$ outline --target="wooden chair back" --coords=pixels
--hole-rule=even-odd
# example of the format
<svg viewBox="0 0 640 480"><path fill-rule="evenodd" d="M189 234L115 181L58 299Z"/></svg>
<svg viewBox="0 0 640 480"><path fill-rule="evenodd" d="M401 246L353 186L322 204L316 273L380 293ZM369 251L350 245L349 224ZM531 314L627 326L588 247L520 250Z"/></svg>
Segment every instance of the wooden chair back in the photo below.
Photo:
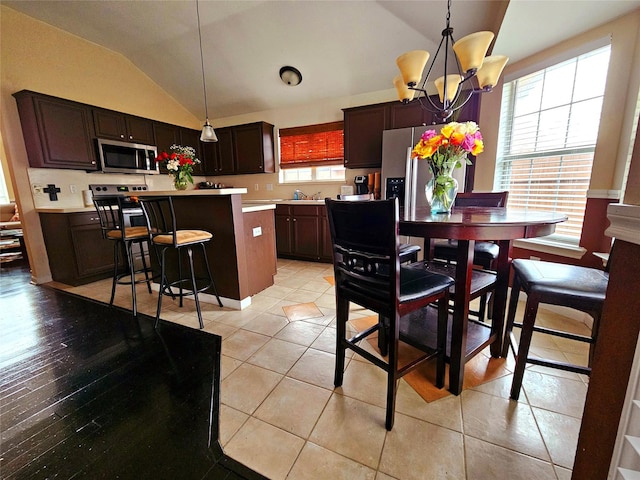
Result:
<svg viewBox="0 0 640 480"><path fill-rule="evenodd" d="M509 191L503 191L499 192L462 192L457 194L454 206L463 207L470 207L474 206L481 207L504 207L507 205L508 195Z"/></svg>

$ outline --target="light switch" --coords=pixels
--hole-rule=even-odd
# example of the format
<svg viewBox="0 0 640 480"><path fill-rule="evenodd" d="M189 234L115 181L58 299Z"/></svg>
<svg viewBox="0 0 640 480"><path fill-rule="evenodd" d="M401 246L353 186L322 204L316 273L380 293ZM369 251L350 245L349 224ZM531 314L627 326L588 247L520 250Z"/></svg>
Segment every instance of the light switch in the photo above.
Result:
<svg viewBox="0 0 640 480"><path fill-rule="evenodd" d="M262 235L262 230L260 226L253 228L253 237L257 237Z"/></svg>

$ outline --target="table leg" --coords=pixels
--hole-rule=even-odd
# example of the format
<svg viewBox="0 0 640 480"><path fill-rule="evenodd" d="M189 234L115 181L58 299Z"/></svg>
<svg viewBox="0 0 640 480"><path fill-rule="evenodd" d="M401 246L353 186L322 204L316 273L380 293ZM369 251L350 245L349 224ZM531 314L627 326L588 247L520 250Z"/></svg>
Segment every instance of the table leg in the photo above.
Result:
<svg viewBox="0 0 640 480"><path fill-rule="evenodd" d="M460 394L463 385L467 338L467 319L468 321L473 256L475 240L458 240L454 304L451 338L450 357L449 390L456 395Z"/></svg>
<svg viewBox="0 0 640 480"><path fill-rule="evenodd" d="M502 349L502 340L509 282L510 270L510 263L512 244L510 240L502 240L497 242L500 248L496 269L497 273L496 284L493 301L492 324L491 328L492 335L496 335L496 339L490 346L491 353L492 357L497 358L503 354Z"/></svg>

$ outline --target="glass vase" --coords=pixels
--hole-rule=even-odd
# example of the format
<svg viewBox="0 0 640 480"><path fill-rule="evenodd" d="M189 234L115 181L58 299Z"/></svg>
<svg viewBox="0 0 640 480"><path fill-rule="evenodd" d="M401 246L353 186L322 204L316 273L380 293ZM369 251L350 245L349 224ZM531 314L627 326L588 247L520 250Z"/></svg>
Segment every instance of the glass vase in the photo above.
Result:
<svg viewBox="0 0 640 480"><path fill-rule="evenodd" d="M439 175L431 178L427 183L425 187L425 193L427 201L431 209L431 213L439 214L444 213L450 213L456 198L458 187L458 181L450 175Z"/></svg>
<svg viewBox="0 0 640 480"><path fill-rule="evenodd" d="M176 178L174 181L174 187L175 189L180 191L182 190L186 190L188 186L187 180L186 179L182 179Z"/></svg>

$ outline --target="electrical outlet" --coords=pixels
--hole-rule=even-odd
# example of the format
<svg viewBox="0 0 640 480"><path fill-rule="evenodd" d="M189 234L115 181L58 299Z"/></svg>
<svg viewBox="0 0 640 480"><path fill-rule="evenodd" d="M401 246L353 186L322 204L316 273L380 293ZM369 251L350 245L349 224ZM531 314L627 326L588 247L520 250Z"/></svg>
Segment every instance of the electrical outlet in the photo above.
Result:
<svg viewBox="0 0 640 480"><path fill-rule="evenodd" d="M257 184L254 184L254 189L255 191L259 191L259 184L255 183Z"/></svg>
<svg viewBox="0 0 640 480"><path fill-rule="evenodd" d="M253 237L257 237L262 235L262 231L261 226L258 226L253 228Z"/></svg>
<svg viewBox="0 0 640 480"><path fill-rule="evenodd" d="M32 186L32 190L34 195L43 195L45 186L40 184L33 184Z"/></svg>
<svg viewBox="0 0 640 480"><path fill-rule="evenodd" d="M72 184L70 186L69 184L70 193L74 194L77 193L77 189L76 185Z"/></svg>
<svg viewBox="0 0 640 480"><path fill-rule="evenodd" d="M273 184L269 183L267 184L266 185L266 190L269 191L273 191Z"/></svg>

